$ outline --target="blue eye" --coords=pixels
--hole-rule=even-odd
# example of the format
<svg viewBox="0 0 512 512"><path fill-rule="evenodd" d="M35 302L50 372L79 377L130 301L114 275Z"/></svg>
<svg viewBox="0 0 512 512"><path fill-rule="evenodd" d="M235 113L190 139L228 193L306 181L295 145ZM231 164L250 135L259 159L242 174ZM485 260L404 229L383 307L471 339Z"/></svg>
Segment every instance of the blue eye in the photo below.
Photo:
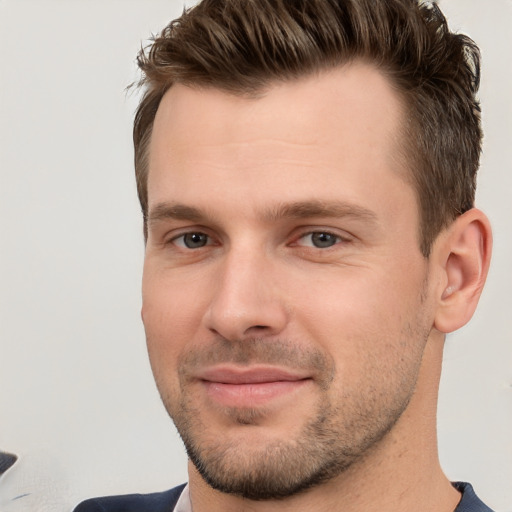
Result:
<svg viewBox="0 0 512 512"><path fill-rule="evenodd" d="M311 241L314 246L318 248L323 248L330 247L334 245L339 241L339 237L336 236L329 233L317 232L311 234Z"/></svg>
<svg viewBox="0 0 512 512"><path fill-rule="evenodd" d="M301 245L313 247L318 248L327 248L331 247L335 245L341 241L340 237L327 232L317 232L309 233L301 237L300 241L302 241Z"/></svg>
<svg viewBox="0 0 512 512"><path fill-rule="evenodd" d="M183 247L190 249L195 249L203 247L209 244L209 238L206 234L199 232L190 232L192 233L187 233L176 238L174 241L178 246Z"/></svg>

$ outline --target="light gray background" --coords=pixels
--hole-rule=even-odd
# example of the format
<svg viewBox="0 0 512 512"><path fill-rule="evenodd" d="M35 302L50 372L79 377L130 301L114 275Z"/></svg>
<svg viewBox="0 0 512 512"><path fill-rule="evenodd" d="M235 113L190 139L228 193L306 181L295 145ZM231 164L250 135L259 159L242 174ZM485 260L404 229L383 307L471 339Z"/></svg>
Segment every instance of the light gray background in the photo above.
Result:
<svg viewBox="0 0 512 512"><path fill-rule="evenodd" d="M139 311L143 242L132 168L131 121L137 97L125 95L124 87L137 77L133 59L141 43L182 11L181 0L0 0L0 448L20 453L23 461L38 455L66 488L70 505L90 495L163 490L186 480L186 460L180 441L159 400L148 365ZM481 47L483 56L482 104L486 137L479 184L478 205L487 212L494 227L495 251L489 281L474 321L448 339L441 391L439 421L441 458L449 478L471 481L483 499L501 512L512 512L512 329L510 325L512 278L512 2L508 0L441 0L453 29L469 33Z"/></svg>

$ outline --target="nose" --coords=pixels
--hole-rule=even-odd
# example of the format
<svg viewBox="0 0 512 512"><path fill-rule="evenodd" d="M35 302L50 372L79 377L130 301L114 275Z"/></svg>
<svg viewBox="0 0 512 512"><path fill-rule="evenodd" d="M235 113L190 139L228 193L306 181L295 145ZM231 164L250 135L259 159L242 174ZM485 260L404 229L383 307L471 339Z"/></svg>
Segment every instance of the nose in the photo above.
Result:
<svg viewBox="0 0 512 512"><path fill-rule="evenodd" d="M288 316L278 284L279 280L276 275L277 270L265 255L259 254L254 250L233 251L222 261L222 269L213 277L214 289L209 306L206 311L204 319L207 328L211 331L230 341L240 341L244 339L275 336L282 332L288 322Z"/></svg>

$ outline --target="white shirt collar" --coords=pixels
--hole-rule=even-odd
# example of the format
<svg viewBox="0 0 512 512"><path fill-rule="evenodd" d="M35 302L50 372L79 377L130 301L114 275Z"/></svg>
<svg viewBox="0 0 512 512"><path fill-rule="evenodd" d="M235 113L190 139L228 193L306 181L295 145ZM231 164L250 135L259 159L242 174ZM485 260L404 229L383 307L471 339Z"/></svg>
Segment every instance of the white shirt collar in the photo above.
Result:
<svg viewBox="0 0 512 512"><path fill-rule="evenodd" d="M190 498L189 489L188 483L183 490L174 509L174 512L193 512Z"/></svg>

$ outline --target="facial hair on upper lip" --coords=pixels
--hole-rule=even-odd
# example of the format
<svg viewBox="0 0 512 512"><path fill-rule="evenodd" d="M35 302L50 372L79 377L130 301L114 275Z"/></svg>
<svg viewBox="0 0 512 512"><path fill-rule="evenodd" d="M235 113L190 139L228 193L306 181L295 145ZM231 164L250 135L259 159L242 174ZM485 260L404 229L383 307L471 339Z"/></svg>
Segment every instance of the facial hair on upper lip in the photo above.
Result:
<svg viewBox="0 0 512 512"><path fill-rule="evenodd" d="M229 363L245 367L256 365L263 365L278 366L292 372L296 371L309 376L314 379L321 388L325 389L334 378L335 366L332 358L317 348L307 347L284 340L272 340L264 338L256 338L239 341L230 341L218 336L209 346L191 348L181 355L178 361L178 372L181 386L193 379L200 369Z"/></svg>

